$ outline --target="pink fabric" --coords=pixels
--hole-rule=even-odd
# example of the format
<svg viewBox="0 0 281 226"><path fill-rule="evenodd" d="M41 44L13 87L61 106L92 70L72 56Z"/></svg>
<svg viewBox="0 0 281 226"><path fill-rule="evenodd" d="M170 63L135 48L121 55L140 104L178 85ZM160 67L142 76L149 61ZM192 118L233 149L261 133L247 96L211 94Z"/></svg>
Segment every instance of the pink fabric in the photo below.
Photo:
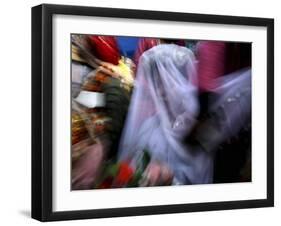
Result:
<svg viewBox="0 0 281 226"><path fill-rule="evenodd" d="M201 92L202 91L213 91L218 87L217 78L223 75L224 74L226 45L224 42L216 41L200 41L198 44L197 48L198 64L198 86Z"/></svg>

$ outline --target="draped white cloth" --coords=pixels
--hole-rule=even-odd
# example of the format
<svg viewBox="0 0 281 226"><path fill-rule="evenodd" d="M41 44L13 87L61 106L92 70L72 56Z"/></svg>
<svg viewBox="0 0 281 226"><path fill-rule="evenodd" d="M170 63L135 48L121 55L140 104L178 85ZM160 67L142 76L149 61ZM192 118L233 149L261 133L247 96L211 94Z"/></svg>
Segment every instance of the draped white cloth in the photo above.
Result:
<svg viewBox="0 0 281 226"><path fill-rule="evenodd" d="M199 107L197 94L196 81L196 61L194 55L189 49L172 44L161 44L145 52L141 57L139 62L135 84L124 129L122 135L119 147L118 154L119 160L128 160L133 159L132 164L135 164L144 149L148 150L151 156L152 161L159 161L168 165L174 174L174 183L183 184L211 183L213 172L213 155L200 149L193 150L183 143L183 139L190 131L196 122L196 118L199 112Z"/></svg>

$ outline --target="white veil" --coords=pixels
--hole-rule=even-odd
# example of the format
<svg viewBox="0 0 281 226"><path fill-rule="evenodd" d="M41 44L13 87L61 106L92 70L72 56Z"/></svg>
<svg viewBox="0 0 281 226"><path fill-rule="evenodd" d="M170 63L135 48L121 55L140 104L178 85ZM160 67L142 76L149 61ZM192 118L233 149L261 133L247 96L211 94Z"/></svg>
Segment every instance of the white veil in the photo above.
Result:
<svg viewBox="0 0 281 226"><path fill-rule="evenodd" d="M120 142L118 153L119 160L124 160L133 159L133 164L139 157L144 149L149 151L152 160L160 161L166 163L171 169L175 176L175 181L181 184L212 183L212 166L213 162L211 154L205 152L201 150L192 150L183 144L182 140L189 132L195 123L199 110L197 95L196 80L196 61L193 54L189 49L172 44L163 44L152 48L144 53L140 59L134 88L125 125Z"/></svg>

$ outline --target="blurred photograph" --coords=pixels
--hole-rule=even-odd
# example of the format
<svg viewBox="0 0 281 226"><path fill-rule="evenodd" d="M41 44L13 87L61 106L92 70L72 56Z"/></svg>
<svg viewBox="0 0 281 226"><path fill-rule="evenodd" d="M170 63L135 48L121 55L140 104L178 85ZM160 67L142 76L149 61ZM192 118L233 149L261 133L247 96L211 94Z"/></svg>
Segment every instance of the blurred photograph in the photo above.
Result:
<svg viewBox="0 0 281 226"><path fill-rule="evenodd" d="M109 189L118 188L210 184L251 182L252 178L251 138L252 134L251 123L252 108L251 103L252 96L251 81L252 44L244 42L233 42L219 41L141 37L107 36L87 34L71 34L71 41L71 58L71 133L72 137L71 162L71 190Z"/></svg>

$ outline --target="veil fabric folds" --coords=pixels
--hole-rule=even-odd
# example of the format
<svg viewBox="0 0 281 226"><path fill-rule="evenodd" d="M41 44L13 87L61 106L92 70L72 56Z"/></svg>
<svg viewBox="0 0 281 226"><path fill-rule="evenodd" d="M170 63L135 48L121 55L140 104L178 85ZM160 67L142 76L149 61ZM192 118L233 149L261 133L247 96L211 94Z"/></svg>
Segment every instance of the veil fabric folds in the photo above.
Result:
<svg viewBox="0 0 281 226"><path fill-rule="evenodd" d="M199 107L196 83L197 76L196 71L196 60L191 50L174 44L161 44L145 52L141 57L139 63L133 92L124 129L122 135L119 146L118 155L119 160L132 160L131 165L135 165L145 149L148 151L151 157L151 161L158 161L168 165L174 175L174 183L179 184L187 184L212 183L213 167L213 155L200 149L193 150L183 143L183 139L190 131L196 122L196 118L199 112Z"/></svg>

